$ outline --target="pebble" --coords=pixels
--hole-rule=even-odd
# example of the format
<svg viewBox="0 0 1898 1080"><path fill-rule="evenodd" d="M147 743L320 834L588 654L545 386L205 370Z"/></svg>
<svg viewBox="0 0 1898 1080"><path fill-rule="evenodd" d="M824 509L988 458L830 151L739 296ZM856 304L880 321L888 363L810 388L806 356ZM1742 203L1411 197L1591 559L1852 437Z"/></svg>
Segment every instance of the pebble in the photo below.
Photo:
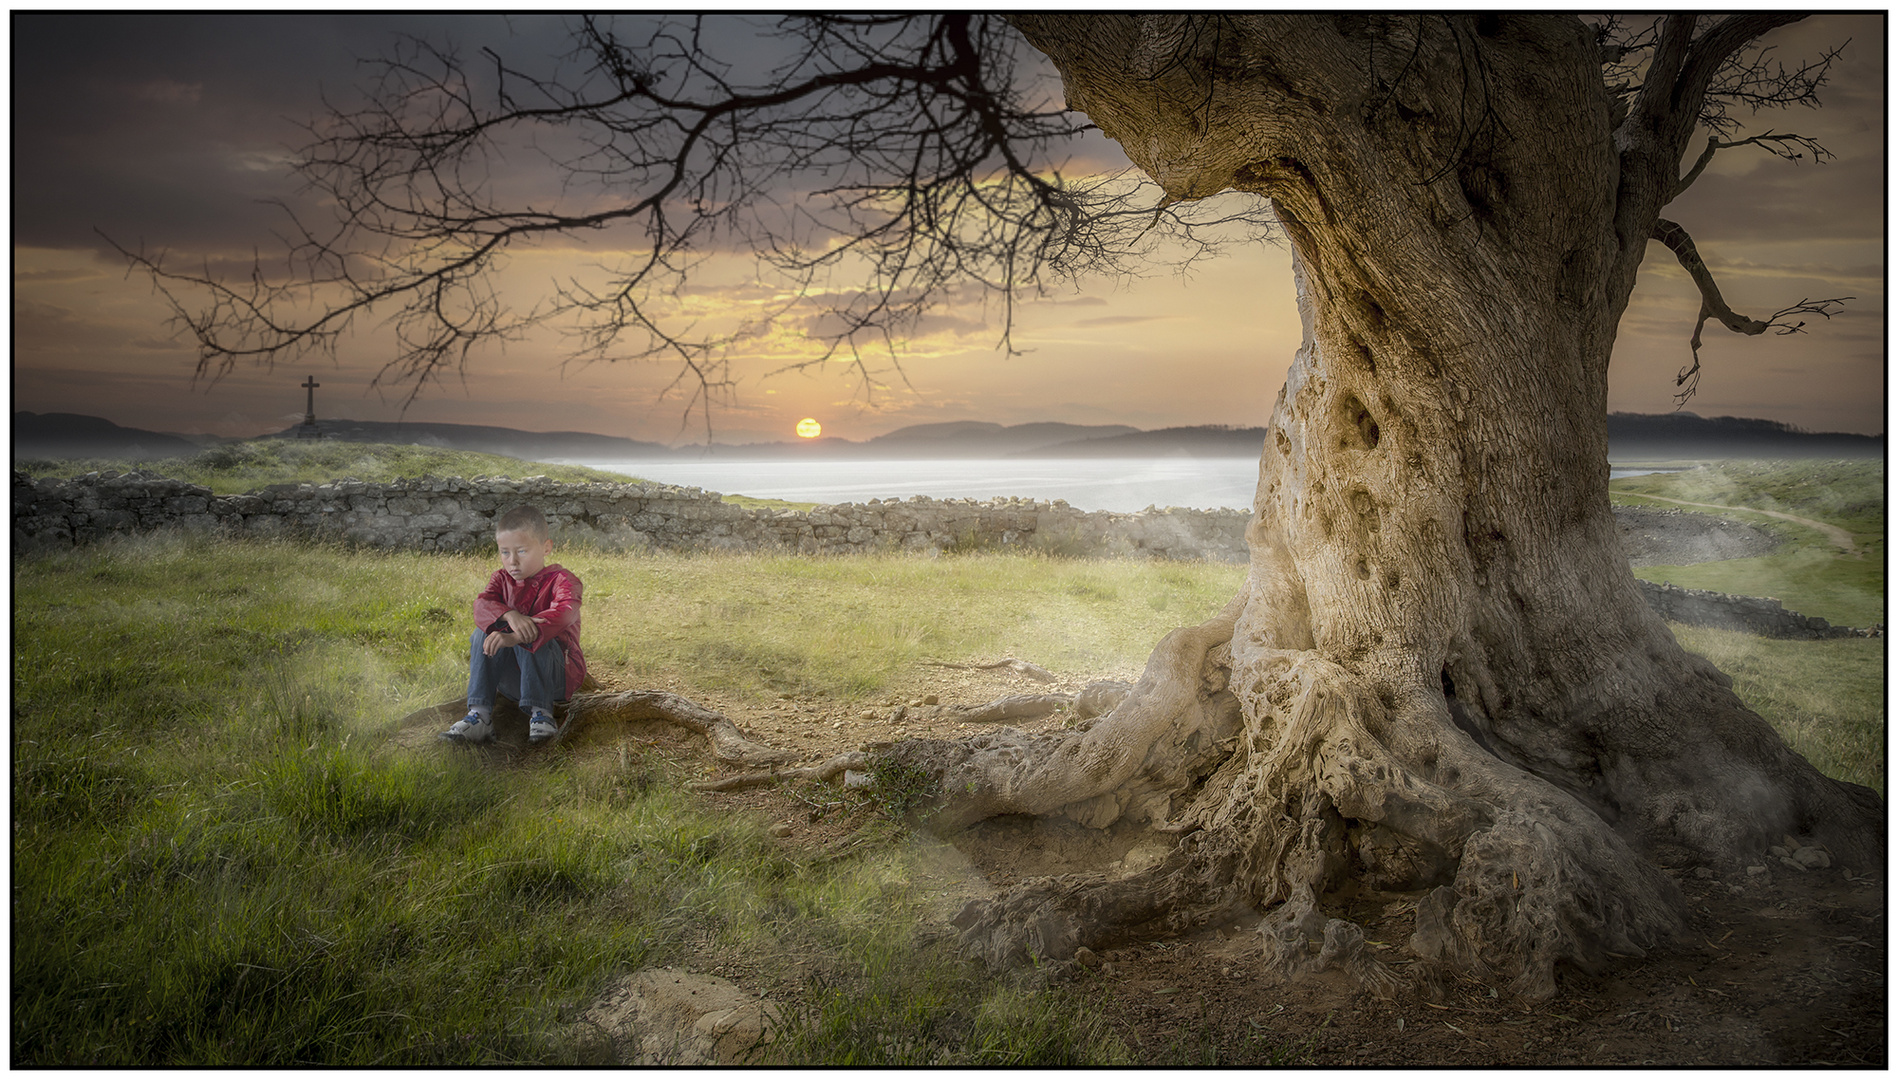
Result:
<svg viewBox="0 0 1898 1080"><path fill-rule="evenodd" d="M771 826L768 833L775 838L785 838L790 836L793 831L793 827L788 823L781 822Z"/></svg>
<svg viewBox="0 0 1898 1080"><path fill-rule="evenodd" d="M1825 850L1815 847L1803 847L1794 851L1791 856L1792 861L1806 869L1823 869L1831 866L1831 858Z"/></svg>

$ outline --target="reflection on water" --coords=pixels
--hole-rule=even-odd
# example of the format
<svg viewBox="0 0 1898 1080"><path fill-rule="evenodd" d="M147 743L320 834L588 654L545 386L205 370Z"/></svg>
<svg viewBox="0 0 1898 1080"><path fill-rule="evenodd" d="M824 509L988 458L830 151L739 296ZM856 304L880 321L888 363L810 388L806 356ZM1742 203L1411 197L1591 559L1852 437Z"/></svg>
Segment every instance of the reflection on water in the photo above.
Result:
<svg viewBox="0 0 1898 1080"><path fill-rule="evenodd" d="M1156 459L1057 459L721 462L648 460L626 461L571 459L567 462L659 482L754 497L832 504L921 495L941 499L1015 496L1049 501L1060 499L1081 510L1137 511L1148 506L1250 509L1256 483L1258 458L1176 458ZM1652 470L1613 469L1611 477L1639 475Z"/></svg>

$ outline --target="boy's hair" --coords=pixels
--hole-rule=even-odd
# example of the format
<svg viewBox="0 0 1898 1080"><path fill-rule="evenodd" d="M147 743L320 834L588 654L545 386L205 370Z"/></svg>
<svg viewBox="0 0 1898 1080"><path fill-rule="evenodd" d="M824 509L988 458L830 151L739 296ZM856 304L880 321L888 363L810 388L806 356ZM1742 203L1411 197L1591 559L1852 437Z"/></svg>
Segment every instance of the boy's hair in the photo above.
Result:
<svg viewBox="0 0 1898 1080"><path fill-rule="evenodd" d="M496 533L511 531L526 531L537 540L547 540L550 536L550 527L544 515L534 505L522 504L509 509L496 519L494 529Z"/></svg>

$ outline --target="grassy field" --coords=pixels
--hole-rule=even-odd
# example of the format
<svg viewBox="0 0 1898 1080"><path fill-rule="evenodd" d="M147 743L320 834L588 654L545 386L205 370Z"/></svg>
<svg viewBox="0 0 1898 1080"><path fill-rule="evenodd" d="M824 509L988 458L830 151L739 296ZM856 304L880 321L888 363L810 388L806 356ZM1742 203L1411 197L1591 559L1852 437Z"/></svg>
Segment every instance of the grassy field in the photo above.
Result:
<svg viewBox="0 0 1898 1080"><path fill-rule="evenodd" d="M629 482L630 477L583 467L529 462L516 458L409 444L377 444L330 440L260 439L214 447L192 457L135 462L98 459L21 459L13 467L36 477L68 478L96 471L124 471L139 468L210 488L215 494L240 494L278 483L322 483L346 477L373 483L425 476L492 476L518 478L541 475L563 482Z"/></svg>
<svg viewBox="0 0 1898 1080"><path fill-rule="evenodd" d="M1700 468L1614 480L1610 486L1616 502L1670 508L1678 505L1644 497L1661 496L1688 502L1779 511L1841 527L1852 535L1857 554L1843 558L1824 535L1808 527L1741 510L1695 510L1729 518L1772 532L1783 540L1779 549L1768 556L1679 566L1637 567L1637 577L1684 587L1777 598L1789 609L1825 618L1836 625L1865 626L1885 622L1885 527L1883 462L1878 460L1766 462L1737 460L1708 463Z"/></svg>
<svg viewBox="0 0 1898 1080"><path fill-rule="evenodd" d="M923 904L905 844L864 844L845 860L796 853L766 838L762 822L704 812L661 756L556 754L501 772L463 754L396 752L389 741L397 718L460 689L466 601L491 569L486 557L365 552L338 546L149 536L14 559L12 1062L27 1066L555 1065L595 1063L599 1049L565 1022L617 975L715 948L815 957L817 976L777 1044L797 1064L1130 1065L1132 1053L1063 990L1029 992L912 936ZM631 557L576 551L557 555L587 578L589 660L621 685L679 682L731 694L873 699L920 660L1023 655L1061 671L1136 671L1164 631L1215 610L1239 585L1242 567L977 555L947 558ZM1736 691L1827 773L1883 789L1883 641L1776 642L1677 627L1681 640L1734 675Z"/></svg>
<svg viewBox="0 0 1898 1080"><path fill-rule="evenodd" d="M908 879L901 844L841 864L784 853L753 821L710 818L685 797L661 760L550 757L545 767L497 775L453 754L392 754L392 723L413 708L451 695L461 679L462 609L489 569L485 558L356 552L343 547L142 537L15 561L13 1060L43 1066L573 1063L589 1052L555 1021L618 974L681 956L692 941L816 949L852 973L784 1035L806 1062L1083 1064L1119 1061L1125 1050L1059 995L1032 998L910 938ZM591 558L589 624L602 663L648 677L682 674L747 693L780 687L842 697L880 692L891 673L926 656L1003 651L1078 615L1099 627L1067 640L1050 661L1137 667L1160 632L1236 584L1237 568L1043 562L995 555L941 561ZM926 1014L939 1038L890 1043L822 1037Z"/></svg>

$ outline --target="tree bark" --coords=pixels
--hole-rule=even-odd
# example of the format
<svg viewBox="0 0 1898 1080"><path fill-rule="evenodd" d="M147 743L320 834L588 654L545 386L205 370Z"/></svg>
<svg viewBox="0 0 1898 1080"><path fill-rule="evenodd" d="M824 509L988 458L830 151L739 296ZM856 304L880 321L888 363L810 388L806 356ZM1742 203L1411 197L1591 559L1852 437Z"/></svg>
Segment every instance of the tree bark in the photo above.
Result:
<svg viewBox="0 0 1898 1080"><path fill-rule="evenodd" d="M1013 22L1060 67L1068 96L1176 200L1237 188L1270 198L1294 251L1304 342L1275 406L1261 458L1247 584L1223 613L1160 644L1136 690L1085 733L1026 737L1009 731L913 753L943 778L937 828L954 829L995 813L1062 813L1098 827L1125 815L1191 834L1165 863L1135 878L1043 881L963 913L965 938L996 961L1031 950L1047 957L1225 917L1240 903L1268 909L1267 960L1282 973L1335 964L1382 990L1394 984L1344 922L1323 917L1324 896L1348 880L1418 895L1418 929L1408 946L1428 971L1473 973L1528 1001L1551 996L1558 962L1590 968L1665 943L1682 928L1682 899L1651 857L1665 847L1728 863L1791 834L1822 844L1851 867L1883 865L1883 808L1874 793L1821 776L1736 698L1725 675L1681 647L1641 599L1617 542L1607 491L1606 380L1615 331L1680 158L1652 133L1617 131L1590 34L1568 16L1014 16Z"/></svg>

